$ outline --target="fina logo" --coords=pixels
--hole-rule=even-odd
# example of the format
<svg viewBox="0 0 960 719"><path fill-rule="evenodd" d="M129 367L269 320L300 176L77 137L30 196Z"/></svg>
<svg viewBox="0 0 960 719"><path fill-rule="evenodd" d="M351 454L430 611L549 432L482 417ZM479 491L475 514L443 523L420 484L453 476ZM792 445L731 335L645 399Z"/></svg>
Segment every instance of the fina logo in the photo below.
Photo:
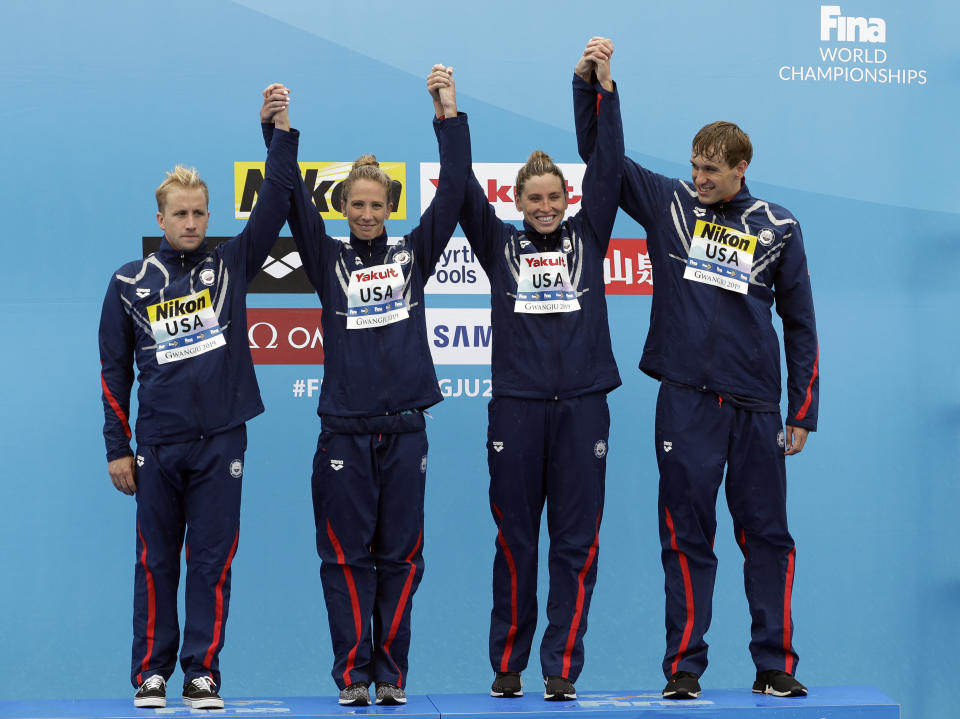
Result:
<svg viewBox="0 0 960 719"><path fill-rule="evenodd" d="M861 17L843 17L840 5L822 5L820 9L820 40L826 42L833 40L837 42L855 42L886 43L886 26L884 18L874 17L867 18ZM837 38L831 37L835 29Z"/></svg>

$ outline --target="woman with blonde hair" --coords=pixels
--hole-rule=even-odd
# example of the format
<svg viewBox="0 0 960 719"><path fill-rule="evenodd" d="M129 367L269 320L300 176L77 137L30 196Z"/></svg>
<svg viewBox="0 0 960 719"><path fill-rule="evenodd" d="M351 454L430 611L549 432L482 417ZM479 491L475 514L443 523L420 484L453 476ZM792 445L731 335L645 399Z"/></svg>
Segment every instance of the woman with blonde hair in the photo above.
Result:
<svg viewBox="0 0 960 719"><path fill-rule="evenodd" d="M393 208L392 182L371 154L359 158L342 186L339 204L351 231L347 243L330 237L304 183L295 190L289 223L307 274L323 304L324 376L318 407L322 426L313 463L312 488L316 525L316 541L334 654L333 676L340 691L339 704L354 706L369 705L369 683L376 682L376 704L405 704L411 604L423 572L423 513L427 452L424 410L442 399L428 345L424 309L424 287L457 224L469 165L469 137L466 116L457 112L452 69L436 64L426 80L436 110L434 129L438 137L441 167L436 196L414 229L395 244L389 244L385 224ZM274 104L282 102L286 88L277 84L267 90L261 120L267 123Z"/></svg>

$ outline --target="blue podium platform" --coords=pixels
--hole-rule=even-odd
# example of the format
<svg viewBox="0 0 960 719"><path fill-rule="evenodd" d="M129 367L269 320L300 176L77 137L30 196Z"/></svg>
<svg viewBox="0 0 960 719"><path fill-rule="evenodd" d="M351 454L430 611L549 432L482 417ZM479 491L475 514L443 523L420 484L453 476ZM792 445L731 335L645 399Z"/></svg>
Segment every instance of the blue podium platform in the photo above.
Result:
<svg viewBox="0 0 960 719"><path fill-rule="evenodd" d="M538 688L521 698L498 699L478 694L436 694L409 697L407 705L396 707L339 707L334 697L254 698L226 699L224 710L195 710L183 705L178 695L170 697L165 709L137 709L132 706L132 699L97 699L0 701L0 719L151 719L158 717L208 716L220 719L256 719L288 717L292 719L345 719L358 716L383 715L429 719L559 719L562 714L571 719L652 719L666 717L687 717L698 719L900 719L900 705L873 687L813 687L806 698L778 698L753 694L748 690L705 690L700 699L687 701L662 700L659 691L583 692L574 702L545 702Z"/></svg>

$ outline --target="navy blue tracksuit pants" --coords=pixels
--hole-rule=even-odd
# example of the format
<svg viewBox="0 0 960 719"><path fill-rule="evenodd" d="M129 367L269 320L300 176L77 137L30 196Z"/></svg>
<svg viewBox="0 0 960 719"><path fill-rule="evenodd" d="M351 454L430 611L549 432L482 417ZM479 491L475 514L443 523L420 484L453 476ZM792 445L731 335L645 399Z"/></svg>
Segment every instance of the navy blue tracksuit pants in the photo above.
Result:
<svg viewBox="0 0 960 719"><path fill-rule="evenodd" d="M795 562L795 546L787 527L785 462L781 419L777 412L756 412L737 407L712 393L662 382L656 408L656 452L660 474L659 497L659 526L666 595L666 652L662 666L666 678L680 670L702 675L707 665L707 644L703 638L710 625L717 560L713 550L716 528L716 501L726 465L726 499L732 516L736 539L744 556L744 584L752 618L750 652L758 671L777 669L793 674L798 660L792 645L791 597Z"/></svg>
<svg viewBox="0 0 960 719"><path fill-rule="evenodd" d="M321 561L321 575L334 653L333 677L339 689L354 683L386 682L404 688L407 676L412 598L423 576L423 535L427 440L425 431L373 434L320 433L314 460L312 482L317 548Z"/></svg>
<svg viewBox="0 0 960 719"><path fill-rule="evenodd" d="M198 676L210 676L220 687L219 654L223 646L230 597L231 565L238 546L243 460L247 440L245 424L226 432L194 441L159 445L141 445L136 449L137 527L131 682L135 688L152 675L161 674L167 681L174 671L180 637L177 607L181 549L186 538L186 558L185 619L180 660L186 683Z"/></svg>
<svg viewBox="0 0 960 719"><path fill-rule="evenodd" d="M561 676L575 682L582 670L584 658L583 638L587 629L587 616L597 573L599 530L602 516L609 419L606 395L600 393L562 400L548 400L496 397L489 403L488 455L491 509L498 528L493 575L493 601L489 645L491 664L495 671L521 672L526 668L537 620L537 571L539 528L545 500L550 541L547 625L540 648L541 667L544 676Z"/></svg>

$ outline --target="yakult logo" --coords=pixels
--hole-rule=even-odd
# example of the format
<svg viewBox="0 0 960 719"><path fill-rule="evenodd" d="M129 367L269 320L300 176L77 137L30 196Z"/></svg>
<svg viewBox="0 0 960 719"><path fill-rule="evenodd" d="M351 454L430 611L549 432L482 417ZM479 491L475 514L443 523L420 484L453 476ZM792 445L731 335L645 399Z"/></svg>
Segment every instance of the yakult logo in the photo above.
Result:
<svg viewBox="0 0 960 719"><path fill-rule="evenodd" d="M540 258L524 258L524 260L529 267L534 268L549 266L559 266L566 267L566 262L564 257L560 257L558 258L548 258L544 259Z"/></svg>
<svg viewBox="0 0 960 719"><path fill-rule="evenodd" d="M357 273L357 280L363 282L379 279L390 279L399 277L399 274L394 269L390 268L390 269L375 271L362 271Z"/></svg>
<svg viewBox="0 0 960 719"><path fill-rule="evenodd" d="M846 17L842 15L841 7L837 5L825 5L820 7L820 40L824 42L834 41L839 42L859 42L886 43L886 24L884 18L874 17Z"/></svg>

